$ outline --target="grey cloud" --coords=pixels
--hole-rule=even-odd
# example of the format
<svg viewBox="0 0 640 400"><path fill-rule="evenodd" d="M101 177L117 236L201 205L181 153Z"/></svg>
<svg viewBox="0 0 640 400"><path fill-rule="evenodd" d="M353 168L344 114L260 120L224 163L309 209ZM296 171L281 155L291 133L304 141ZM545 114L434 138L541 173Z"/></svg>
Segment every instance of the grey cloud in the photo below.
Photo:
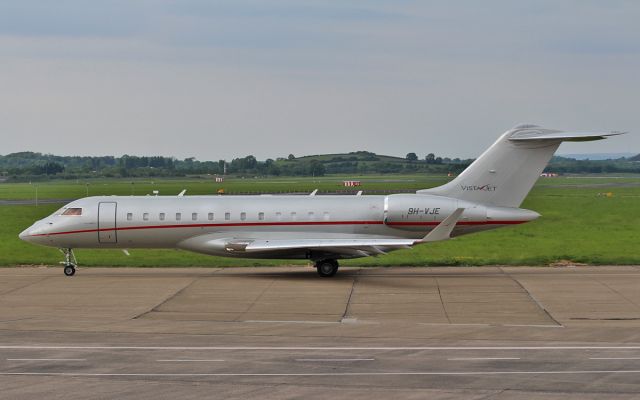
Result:
<svg viewBox="0 0 640 400"><path fill-rule="evenodd" d="M0 3L0 133L3 153L27 149L60 153L159 154L205 158L228 158L252 153L261 158L295 154L365 150L402 155L410 151L467 157L475 156L502 131L517 123L530 122L566 129L615 129L640 131L640 121L636 111L639 98L640 32L635 27L640 9L636 2L538 1L441 2L405 1L340 2L246 1L166 1L42 2L30 1ZM590 145L579 145L569 151L640 149L640 140L634 135ZM87 136L106 140L86 140L69 149L67 139Z"/></svg>

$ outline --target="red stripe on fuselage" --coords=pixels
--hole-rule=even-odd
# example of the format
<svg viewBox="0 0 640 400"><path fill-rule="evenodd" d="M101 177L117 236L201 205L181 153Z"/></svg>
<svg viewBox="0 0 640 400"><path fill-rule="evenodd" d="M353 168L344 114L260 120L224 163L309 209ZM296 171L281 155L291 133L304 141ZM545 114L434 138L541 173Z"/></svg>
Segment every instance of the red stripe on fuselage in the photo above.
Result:
<svg viewBox="0 0 640 400"><path fill-rule="evenodd" d="M210 224L151 225L147 226L135 226L97 229L79 230L56 232L32 235L30 236L44 236L98 232L134 230L153 229L197 228L202 227L233 227L256 226L294 226L317 225L384 225L384 221L307 221L305 222L302 221L298 222L268 222L262 223L258 222L236 223ZM524 223L529 221L488 221L484 222L476 221L461 221L456 225L507 225ZM392 226L436 226L441 222L432 221L428 222L390 222L385 225Z"/></svg>

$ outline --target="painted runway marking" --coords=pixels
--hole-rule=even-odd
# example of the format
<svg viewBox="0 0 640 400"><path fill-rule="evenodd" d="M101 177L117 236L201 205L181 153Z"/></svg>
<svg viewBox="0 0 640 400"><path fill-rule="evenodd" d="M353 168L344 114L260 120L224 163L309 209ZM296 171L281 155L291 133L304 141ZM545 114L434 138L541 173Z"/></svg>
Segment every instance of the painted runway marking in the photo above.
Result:
<svg viewBox="0 0 640 400"><path fill-rule="evenodd" d="M156 362L225 362L225 360L219 359L167 359L163 360L156 360Z"/></svg>
<svg viewBox="0 0 640 400"><path fill-rule="evenodd" d="M338 372L316 373L98 373L64 372L0 372L0 376L60 376L83 377L256 377L260 376L267 377L312 377L335 376L442 376L446 375L450 376L495 375L563 375L602 374L640 374L640 370L572 370L567 371L473 371L467 372L445 371L411 372L396 371L384 372Z"/></svg>
<svg viewBox="0 0 640 400"><path fill-rule="evenodd" d="M640 357L591 357L588 359L593 360L640 360Z"/></svg>
<svg viewBox="0 0 640 400"><path fill-rule="evenodd" d="M524 324L505 324L499 326L510 327L526 327L545 328L566 328L562 325L551 325L531 324L532 325Z"/></svg>
<svg viewBox="0 0 640 400"><path fill-rule="evenodd" d="M449 358L446 360L453 361L460 361L479 360L519 360L522 358L516 357L468 357L466 358Z"/></svg>
<svg viewBox="0 0 640 400"><path fill-rule="evenodd" d="M73 358L73 359L52 358L51 358L8 358L5 360L10 361L86 361L86 359L77 359Z"/></svg>
<svg viewBox="0 0 640 400"><path fill-rule="evenodd" d="M341 362L362 361L375 361L375 359L373 358L328 358L324 359L306 358L303 358L299 359L295 359L295 361L302 362Z"/></svg>
<svg viewBox="0 0 640 400"><path fill-rule="evenodd" d="M315 321L295 320L245 320L240 322L249 323L283 323L304 324L340 324L340 322L336 321Z"/></svg>
<svg viewBox="0 0 640 400"><path fill-rule="evenodd" d="M439 347L433 346L425 346L413 347L407 346L353 347L323 347L301 346L275 346L271 347L265 346L56 346L52 345L48 346L12 345L0 345L0 350L191 350L200 351L207 350L230 351L343 351L423 351L427 350L438 351L460 350L458 351L475 350L534 350L538 351L553 350L640 350L640 345L632 346L507 346L503 347L499 346L443 346Z"/></svg>

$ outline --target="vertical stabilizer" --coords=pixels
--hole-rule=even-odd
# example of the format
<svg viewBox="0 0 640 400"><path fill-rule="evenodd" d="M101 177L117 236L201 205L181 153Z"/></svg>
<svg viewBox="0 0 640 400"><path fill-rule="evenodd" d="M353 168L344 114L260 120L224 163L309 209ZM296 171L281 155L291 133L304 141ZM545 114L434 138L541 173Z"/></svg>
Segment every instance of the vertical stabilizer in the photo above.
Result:
<svg viewBox="0 0 640 400"><path fill-rule="evenodd" d="M446 184L435 188L420 190L418 194L430 194L451 197L486 204L507 207L519 207L531 189L562 141L587 141L604 139L608 136L616 135L621 133L566 132L544 128L534 125L519 125L505 133L464 171L452 181Z"/></svg>

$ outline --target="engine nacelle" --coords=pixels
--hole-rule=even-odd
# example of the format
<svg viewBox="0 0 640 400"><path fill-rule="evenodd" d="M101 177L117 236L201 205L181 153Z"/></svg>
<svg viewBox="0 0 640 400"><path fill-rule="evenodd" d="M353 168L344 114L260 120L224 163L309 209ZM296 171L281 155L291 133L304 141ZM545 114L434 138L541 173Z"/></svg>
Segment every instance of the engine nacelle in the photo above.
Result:
<svg viewBox="0 0 640 400"><path fill-rule="evenodd" d="M465 209L459 223L460 226L482 224L487 221L487 208L485 206L451 198L439 196L412 194L394 194L386 197L384 207L384 223L394 228L413 231L427 231L436 226L457 209L461 207Z"/></svg>

